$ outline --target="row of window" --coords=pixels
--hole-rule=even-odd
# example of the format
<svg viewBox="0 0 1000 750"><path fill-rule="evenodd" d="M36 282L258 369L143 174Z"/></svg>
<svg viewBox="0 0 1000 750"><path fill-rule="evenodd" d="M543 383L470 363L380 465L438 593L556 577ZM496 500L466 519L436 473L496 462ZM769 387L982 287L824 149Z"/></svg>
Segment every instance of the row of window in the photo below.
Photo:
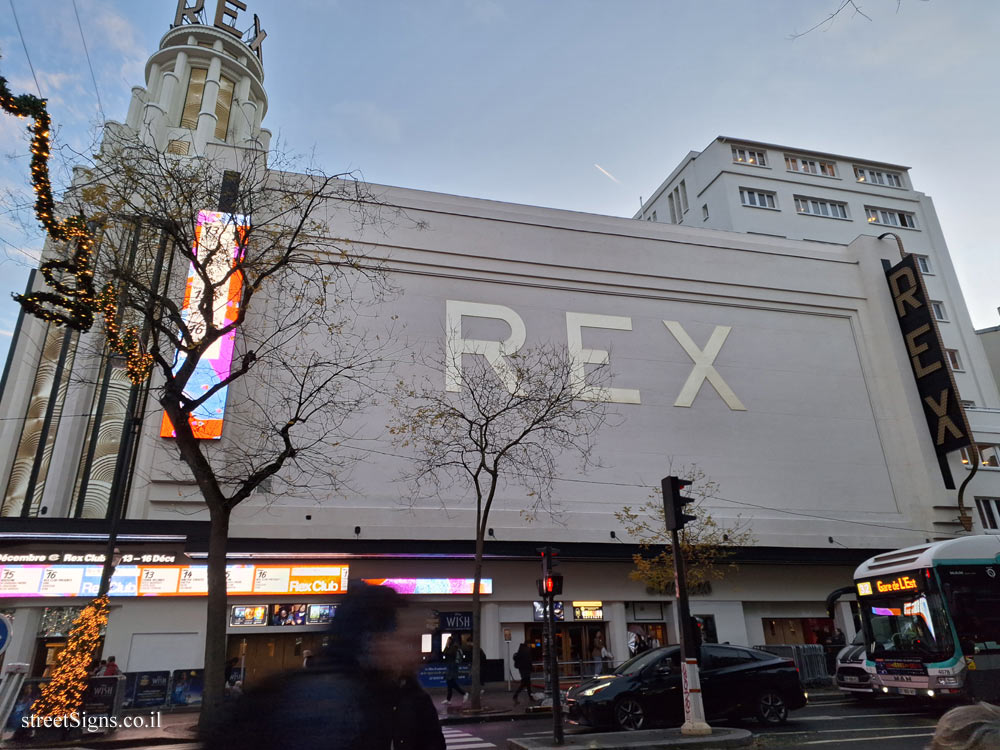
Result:
<svg viewBox="0 0 1000 750"><path fill-rule="evenodd" d="M1000 529L998 522L1000 519L1000 498L986 497L976 497L975 500L981 523L983 528L993 530Z"/></svg>
<svg viewBox="0 0 1000 750"><path fill-rule="evenodd" d="M784 158L786 170L796 172L837 178L837 168L835 162L796 156L786 154ZM860 183L903 188L902 177L900 173L854 165L853 170L856 181ZM735 163L766 167L768 159L765 151L732 145L732 158Z"/></svg>
<svg viewBox="0 0 1000 750"><path fill-rule="evenodd" d="M832 218L849 219L847 203L811 198L804 196L793 196L797 213ZM865 210L868 222L873 224L917 229L915 215L909 212L893 209L865 206ZM776 192L744 188L739 189L742 205L763 208L778 209Z"/></svg>

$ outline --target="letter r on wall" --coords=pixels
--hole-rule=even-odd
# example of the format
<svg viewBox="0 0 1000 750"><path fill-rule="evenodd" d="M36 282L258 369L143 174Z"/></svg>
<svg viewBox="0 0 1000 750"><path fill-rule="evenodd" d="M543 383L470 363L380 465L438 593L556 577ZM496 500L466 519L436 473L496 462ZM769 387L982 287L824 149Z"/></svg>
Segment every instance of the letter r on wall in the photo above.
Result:
<svg viewBox="0 0 1000 750"><path fill-rule="evenodd" d="M517 378L505 357L515 353L523 346L526 338L526 329L523 321L513 309L500 305L464 301L446 300L446 365L445 370L446 392L460 392L462 383L462 358L464 354L483 355L510 394L514 394L517 388ZM475 317L501 320L507 323L511 331L510 335L502 341L462 338L462 321L463 317Z"/></svg>

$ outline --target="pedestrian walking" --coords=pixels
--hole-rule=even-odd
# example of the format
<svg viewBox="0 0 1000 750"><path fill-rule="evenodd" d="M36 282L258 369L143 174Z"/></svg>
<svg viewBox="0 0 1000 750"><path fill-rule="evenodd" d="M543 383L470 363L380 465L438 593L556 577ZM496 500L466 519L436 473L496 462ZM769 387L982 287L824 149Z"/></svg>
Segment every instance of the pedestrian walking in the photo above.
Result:
<svg viewBox="0 0 1000 750"><path fill-rule="evenodd" d="M426 613L408 607L403 598L389 587L360 585L343 594L328 636L328 647L310 659L309 669L276 674L244 694L220 726L210 728L204 739L204 750L267 750L290 745L299 750L445 750L446 746L433 702L414 677L421 658L420 640Z"/></svg>
<svg viewBox="0 0 1000 750"><path fill-rule="evenodd" d="M441 702L445 705L450 705L453 693L457 693L463 696L463 705L468 699L468 693L458 684L459 668L464 660L464 652L460 644L454 636L450 636L442 654L446 668L445 674L447 690L446 698Z"/></svg>
<svg viewBox="0 0 1000 750"><path fill-rule="evenodd" d="M519 702L518 697L522 690L526 690L529 701L533 702L533 698L531 692L531 684L532 656L530 646L523 641L514 655L513 660L514 667L518 670L520 678L520 683L513 695L513 701L516 706Z"/></svg>

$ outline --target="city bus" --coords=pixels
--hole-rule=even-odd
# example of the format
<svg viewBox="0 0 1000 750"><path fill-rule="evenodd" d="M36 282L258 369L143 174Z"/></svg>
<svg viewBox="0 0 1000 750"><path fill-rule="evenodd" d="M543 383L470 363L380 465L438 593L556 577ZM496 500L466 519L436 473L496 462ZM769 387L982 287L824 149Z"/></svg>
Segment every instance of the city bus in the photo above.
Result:
<svg viewBox="0 0 1000 750"><path fill-rule="evenodd" d="M876 693L929 697L950 696L992 701L1000 700L1000 537L982 534L910 547L872 557L857 568L854 577L865 643L866 667Z"/></svg>

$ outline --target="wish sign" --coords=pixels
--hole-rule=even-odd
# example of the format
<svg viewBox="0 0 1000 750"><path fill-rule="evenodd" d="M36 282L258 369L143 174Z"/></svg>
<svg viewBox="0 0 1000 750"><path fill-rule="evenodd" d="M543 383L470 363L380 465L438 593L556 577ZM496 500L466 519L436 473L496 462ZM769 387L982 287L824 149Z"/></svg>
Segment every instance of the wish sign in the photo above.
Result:
<svg viewBox="0 0 1000 750"><path fill-rule="evenodd" d="M221 330L232 324L238 315L242 289L242 272L233 269L244 251L246 233L249 229L247 217L222 212L200 211L197 218L193 259L189 269L181 315L195 346L203 339L209 324L202 313L201 304L207 288L212 289L211 325L214 330ZM189 419L195 439L220 439L226 406L228 386L213 389L228 378L231 372L236 332L234 328L219 338L202 355L184 389L184 396L189 399L198 399L212 393L192 410ZM176 432L168 416L164 413L160 433L162 437L176 437ZM176 374L186 361L186 353L178 350L173 370Z"/></svg>

